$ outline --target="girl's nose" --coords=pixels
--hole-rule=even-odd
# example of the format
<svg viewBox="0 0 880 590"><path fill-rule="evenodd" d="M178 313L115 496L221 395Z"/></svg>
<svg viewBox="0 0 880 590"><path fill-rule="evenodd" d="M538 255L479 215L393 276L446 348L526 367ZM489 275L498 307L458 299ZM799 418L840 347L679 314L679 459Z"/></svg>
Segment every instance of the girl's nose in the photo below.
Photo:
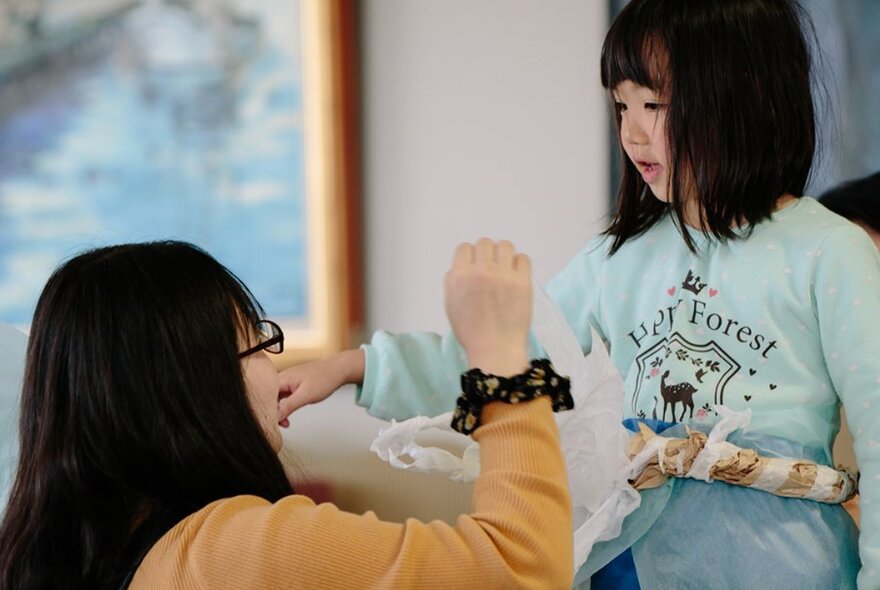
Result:
<svg viewBox="0 0 880 590"><path fill-rule="evenodd" d="M624 142L629 144L642 145L647 144L650 138L643 125L633 117L626 113L621 119L621 136Z"/></svg>

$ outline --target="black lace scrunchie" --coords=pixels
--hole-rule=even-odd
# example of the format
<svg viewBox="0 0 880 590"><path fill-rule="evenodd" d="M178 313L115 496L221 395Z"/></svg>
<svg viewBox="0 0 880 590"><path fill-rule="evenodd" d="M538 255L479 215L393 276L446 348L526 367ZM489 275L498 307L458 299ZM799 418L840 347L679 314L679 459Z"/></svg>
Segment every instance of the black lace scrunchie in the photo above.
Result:
<svg viewBox="0 0 880 590"><path fill-rule="evenodd" d="M455 430L464 434L471 434L480 424L480 416L482 408L487 402L496 401L516 403L533 399L541 395L550 395L554 412L574 409L574 403L570 393L570 379L557 375L549 359L538 359L532 361L529 369L524 373L508 378L485 374L479 369L472 369L461 376L462 394L458 399L451 426Z"/></svg>

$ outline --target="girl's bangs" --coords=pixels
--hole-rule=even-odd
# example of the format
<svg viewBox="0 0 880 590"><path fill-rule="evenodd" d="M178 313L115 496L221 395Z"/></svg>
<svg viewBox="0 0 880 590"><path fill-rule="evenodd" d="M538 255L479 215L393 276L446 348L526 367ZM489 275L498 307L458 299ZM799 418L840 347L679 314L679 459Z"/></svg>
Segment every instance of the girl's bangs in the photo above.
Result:
<svg viewBox="0 0 880 590"><path fill-rule="evenodd" d="M604 88L612 90L624 81L631 81L637 85L661 92L667 89L666 71L668 66L668 56L659 31L649 22L643 22L642 15L637 12L631 14L625 9L613 24L606 37L601 56L601 81Z"/></svg>

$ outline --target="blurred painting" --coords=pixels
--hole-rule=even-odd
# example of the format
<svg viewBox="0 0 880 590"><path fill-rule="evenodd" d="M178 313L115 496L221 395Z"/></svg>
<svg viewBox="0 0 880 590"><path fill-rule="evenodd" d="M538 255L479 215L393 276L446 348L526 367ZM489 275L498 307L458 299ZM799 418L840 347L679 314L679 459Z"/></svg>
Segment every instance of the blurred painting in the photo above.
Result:
<svg viewBox="0 0 880 590"><path fill-rule="evenodd" d="M314 310L312 255L309 240L304 109L301 1L297 0L0 0L0 322L28 325L40 290L54 267L82 249L119 242L177 239L194 242L215 256L247 284L271 316L306 327Z"/></svg>

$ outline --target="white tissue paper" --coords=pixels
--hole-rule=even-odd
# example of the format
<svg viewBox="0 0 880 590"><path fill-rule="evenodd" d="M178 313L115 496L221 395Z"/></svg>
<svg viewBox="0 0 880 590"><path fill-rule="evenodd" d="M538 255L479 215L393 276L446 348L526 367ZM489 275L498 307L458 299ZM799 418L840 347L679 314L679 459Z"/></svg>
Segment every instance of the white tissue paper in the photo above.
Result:
<svg viewBox="0 0 880 590"><path fill-rule="evenodd" d="M19 407L27 341L26 335L10 325L0 324L0 515L4 512L8 496L17 466L18 454L18 425Z"/></svg>
<svg viewBox="0 0 880 590"><path fill-rule="evenodd" d="M640 495L627 481L629 434L623 426L623 382L598 335L593 331L591 354L584 356L576 338L564 317L543 289L536 284L534 290L533 331L559 374L570 377L575 409L555 414L567 467L574 512L574 556L575 572L585 562L595 543L619 536L623 519L640 505ZM455 481L473 481L479 473L479 445L450 428L452 412L432 418L421 416L395 423L380 431L370 449L394 467L418 472L444 474ZM445 449L420 445L415 439L433 430L452 433L460 439L464 452L459 456Z"/></svg>

